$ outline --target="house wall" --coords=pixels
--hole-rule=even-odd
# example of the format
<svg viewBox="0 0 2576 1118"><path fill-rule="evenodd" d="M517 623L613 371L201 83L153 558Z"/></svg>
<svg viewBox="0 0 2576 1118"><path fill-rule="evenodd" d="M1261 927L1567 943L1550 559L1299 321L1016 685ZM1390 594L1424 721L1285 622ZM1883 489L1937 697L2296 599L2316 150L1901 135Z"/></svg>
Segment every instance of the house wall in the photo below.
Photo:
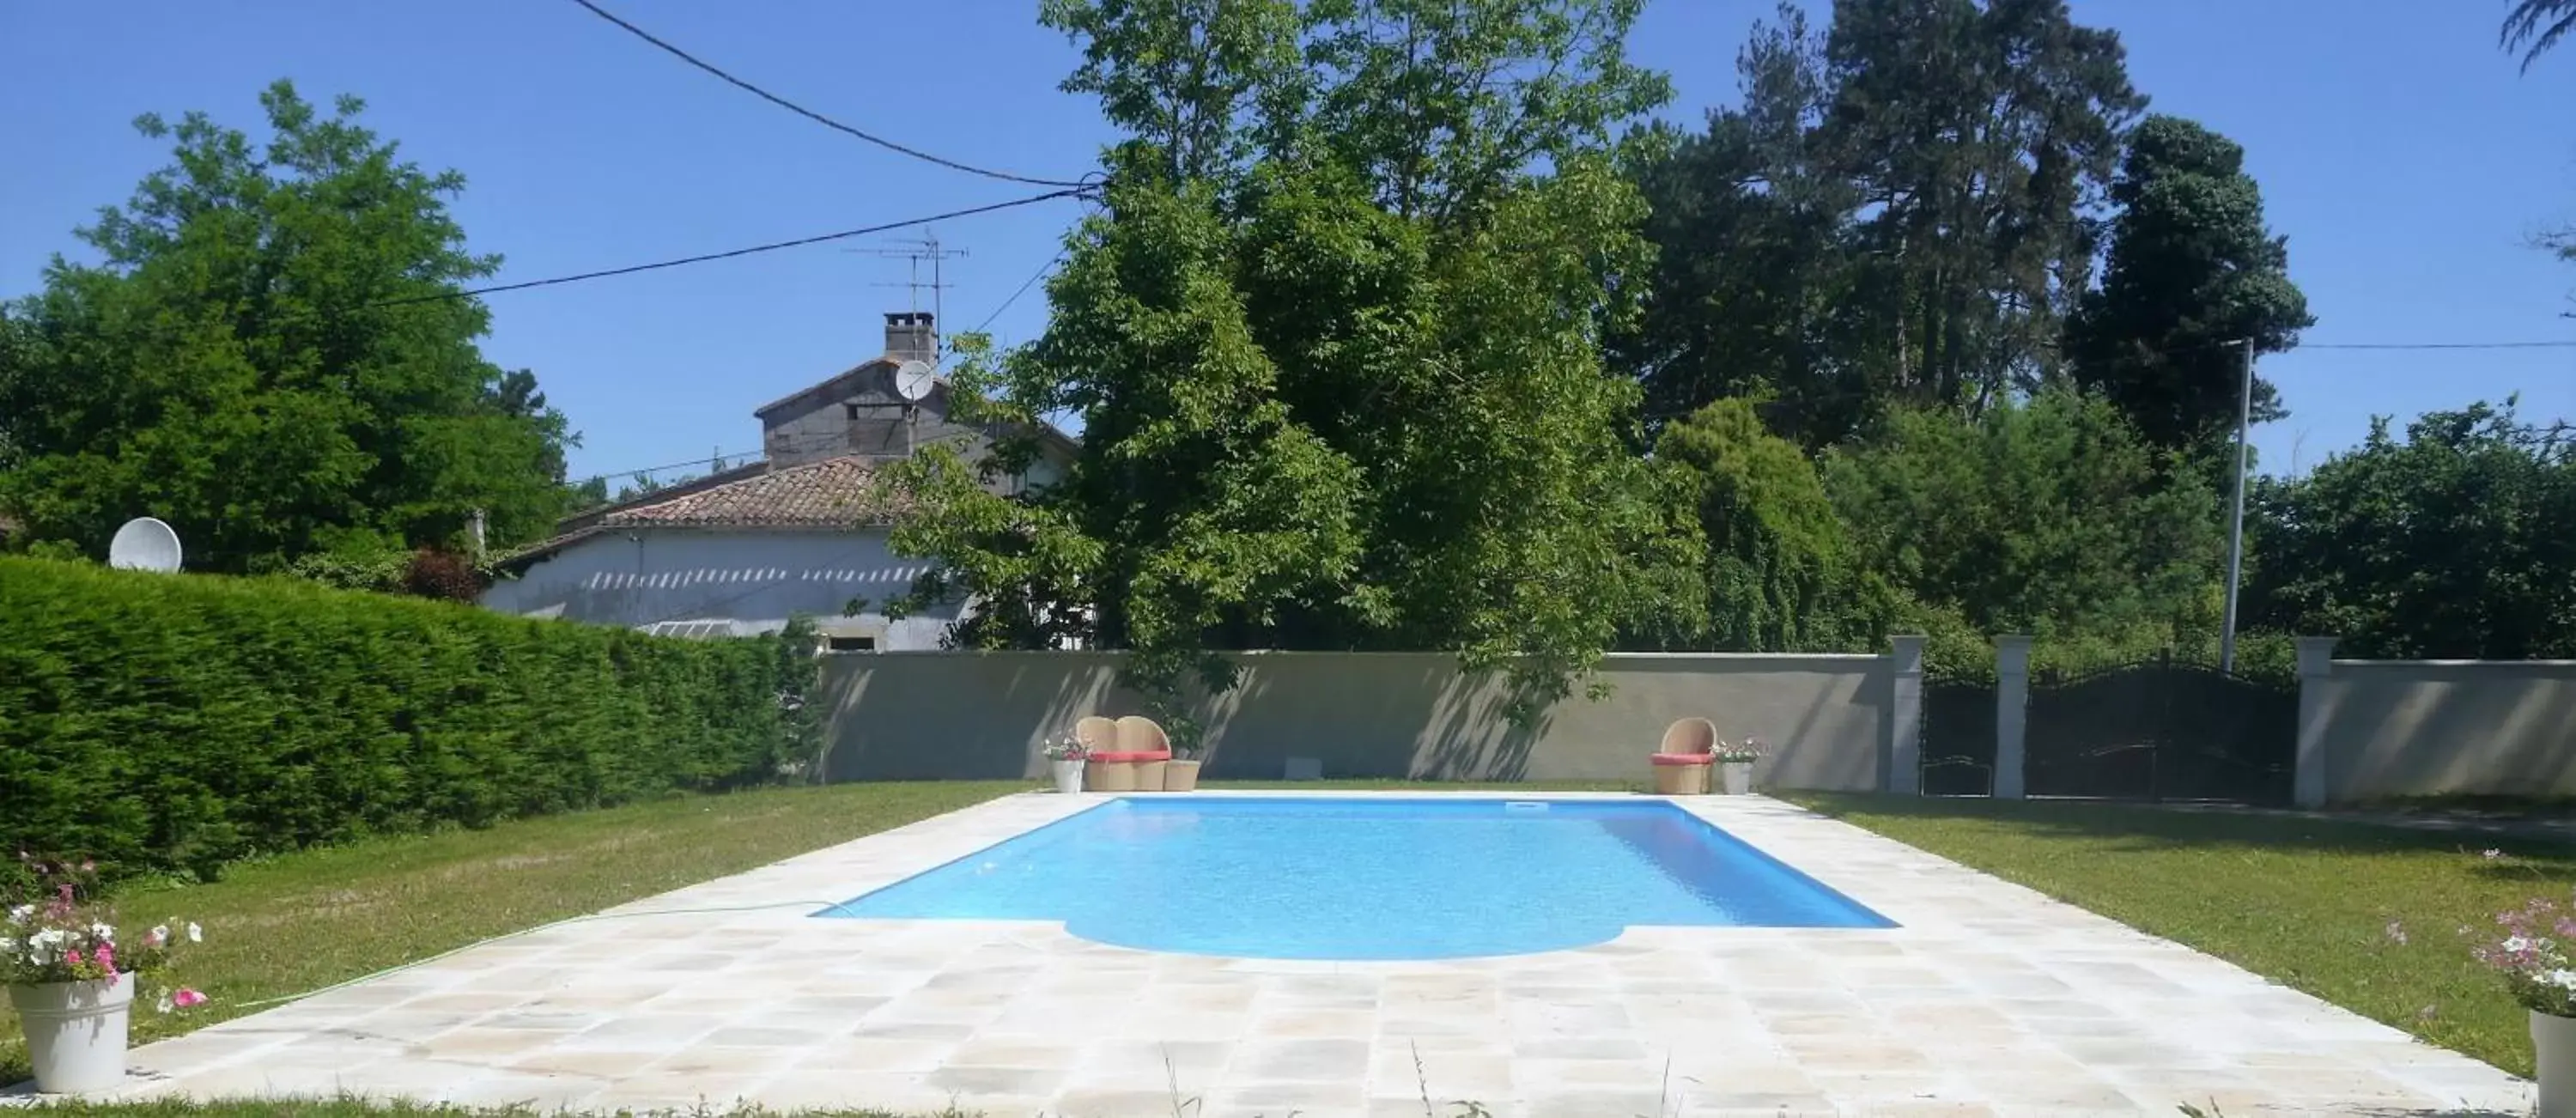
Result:
<svg viewBox="0 0 2576 1118"><path fill-rule="evenodd" d="M1464 780L1645 780L1649 756L1672 720L1693 715L1710 717L1727 737L1762 736L1776 748L1756 778L1779 787L1874 791L1884 785L1894 687L1891 657L1868 656L1612 655L1599 674L1614 691L1600 703L1576 696L1557 702L1528 730L1505 720L1502 680L1466 676L1448 654L1252 653L1237 657L1246 670L1236 690L1195 704L1194 716L1206 726L1206 775L1215 778L1279 778L1289 757L1316 757L1327 777L1403 777ZM1085 715L1140 713L1141 699L1117 686L1115 653L950 653L826 657L823 694L829 710L827 775L831 780L1019 778L1041 774L1043 741Z"/></svg>
<svg viewBox="0 0 2576 1118"><path fill-rule="evenodd" d="M555 617L633 627L658 621L731 618L771 631L799 612L815 617L828 632L877 636L880 649L936 649L956 611L889 622L882 614L883 602L905 592L924 564L891 554L884 530L828 531L726 531L631 527L578 541L526 569L519 579L498 581L482 596L482 605L506 613ZM875 606L857 617L841 617L846 603L862 595Z"/></svg>
<svg viewBox="0 0 2576 1118"><path fill-rule="evenodd" d="M2324 800L2341 802L2440 794L2576 796L2576 661L2334 661L2327 672L2304 678L2302 738L2322 760Z"/></svg>

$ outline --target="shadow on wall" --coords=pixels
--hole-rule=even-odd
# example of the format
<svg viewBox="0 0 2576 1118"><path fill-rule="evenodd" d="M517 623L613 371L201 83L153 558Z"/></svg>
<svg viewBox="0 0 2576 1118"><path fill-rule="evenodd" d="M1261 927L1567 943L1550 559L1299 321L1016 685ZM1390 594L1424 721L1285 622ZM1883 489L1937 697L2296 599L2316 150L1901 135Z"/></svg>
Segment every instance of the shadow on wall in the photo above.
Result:
<svg viewBox="0 0 2576 1118"><path fill-rule="evenodd" d="M1581 781L1638 779L1665 727L1682 716L1709 716L1729 738L1763 736L1777 747L1757 777L1784 786L1862 790L1878 788L1889 690L1887 662L1883 657L1612 656L1601 667L1612 696L1596 703L1578 693L1553 705L1529 726L1515 726L1505 717L1512 695L1506 673L1464 674L1452 655L1432 653L1248 653L1238 657L1245 671L1235 690L1196 702L1210 779L1279 778L1290 758L1312 758L1332 777L1466 781ZM1042 745L1083 715L1140 713L1142 698L1117 687L1114 653L865 653L826 658L823 683L831 715L827 778L834 780L1031 778L1043 773Z"/></svg>
<svg viewBox="0 0 2576 1118"><path fill-rule="evenodd" d="M2328 800L2341 803L2409 796L2457 795L2576 796L2576 662L2468 662L2335 661L2327 678L2305 681L2319 690Z"/></svg>

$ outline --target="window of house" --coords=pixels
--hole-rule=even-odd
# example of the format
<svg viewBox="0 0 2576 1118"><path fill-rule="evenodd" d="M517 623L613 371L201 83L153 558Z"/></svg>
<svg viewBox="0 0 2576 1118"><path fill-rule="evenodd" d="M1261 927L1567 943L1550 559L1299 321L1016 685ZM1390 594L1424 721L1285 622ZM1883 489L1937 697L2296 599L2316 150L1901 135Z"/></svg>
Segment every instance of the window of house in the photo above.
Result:
<svg viewBox="0 0 2576 1118"><path fill-rule="evenodd" d="M835 652L859 652L876 650L876 639L871 636L830 636L828 640L828 650Z"/></svg>

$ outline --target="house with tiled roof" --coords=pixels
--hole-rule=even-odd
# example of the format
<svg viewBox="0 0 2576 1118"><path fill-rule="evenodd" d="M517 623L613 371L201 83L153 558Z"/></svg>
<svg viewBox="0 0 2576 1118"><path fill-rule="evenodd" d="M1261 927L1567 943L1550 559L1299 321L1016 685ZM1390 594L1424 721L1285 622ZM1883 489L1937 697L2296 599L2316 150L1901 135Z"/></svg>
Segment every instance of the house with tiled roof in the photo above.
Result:
<svg viewBox="0 0 2576 1118"><path fill-rule="evenodd" d="M763 427L764 459L579 514L559 524L556 536L501 560L503 576L482 597L487 608L520 615L565 618L690 636L743 635L776 630L797 614L814 618L832 647L846 651L936 648L960 614L955 607L890 620L884 606L907 591L924 564L892 554L887 534L904 498L879 480L881 468L930 445L950 445L973 457L1003 432L954 419L948 383L936 374L907 394L895 382L909 360L935 365L940 348L931 314L887 314L886 353L754 410ZM1054 483L1079 449L1071 438L1051 428L1039 432L1043 456L1025 476L996 480L1006 491Z"/></svg>

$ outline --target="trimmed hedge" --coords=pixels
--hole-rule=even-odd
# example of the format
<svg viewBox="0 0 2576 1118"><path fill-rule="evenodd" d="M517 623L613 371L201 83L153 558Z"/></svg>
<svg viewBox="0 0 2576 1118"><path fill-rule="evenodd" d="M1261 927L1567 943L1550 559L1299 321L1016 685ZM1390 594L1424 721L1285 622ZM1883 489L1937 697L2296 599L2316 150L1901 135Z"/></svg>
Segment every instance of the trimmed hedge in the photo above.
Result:
<svg viewBox="0 0 2576 1118"><path fill-rule="evenodd" d="M679 790L713 790L771 780L801 761L810 738L800 700L813 663L784 639L677 641L610 627L513 618L462 605L322 588L296 580L129 573L66 562L0 556L0 851L93 856L119 876L176 870L210 877L227 861L368 834L409 832L617 803Z"/></svg>

